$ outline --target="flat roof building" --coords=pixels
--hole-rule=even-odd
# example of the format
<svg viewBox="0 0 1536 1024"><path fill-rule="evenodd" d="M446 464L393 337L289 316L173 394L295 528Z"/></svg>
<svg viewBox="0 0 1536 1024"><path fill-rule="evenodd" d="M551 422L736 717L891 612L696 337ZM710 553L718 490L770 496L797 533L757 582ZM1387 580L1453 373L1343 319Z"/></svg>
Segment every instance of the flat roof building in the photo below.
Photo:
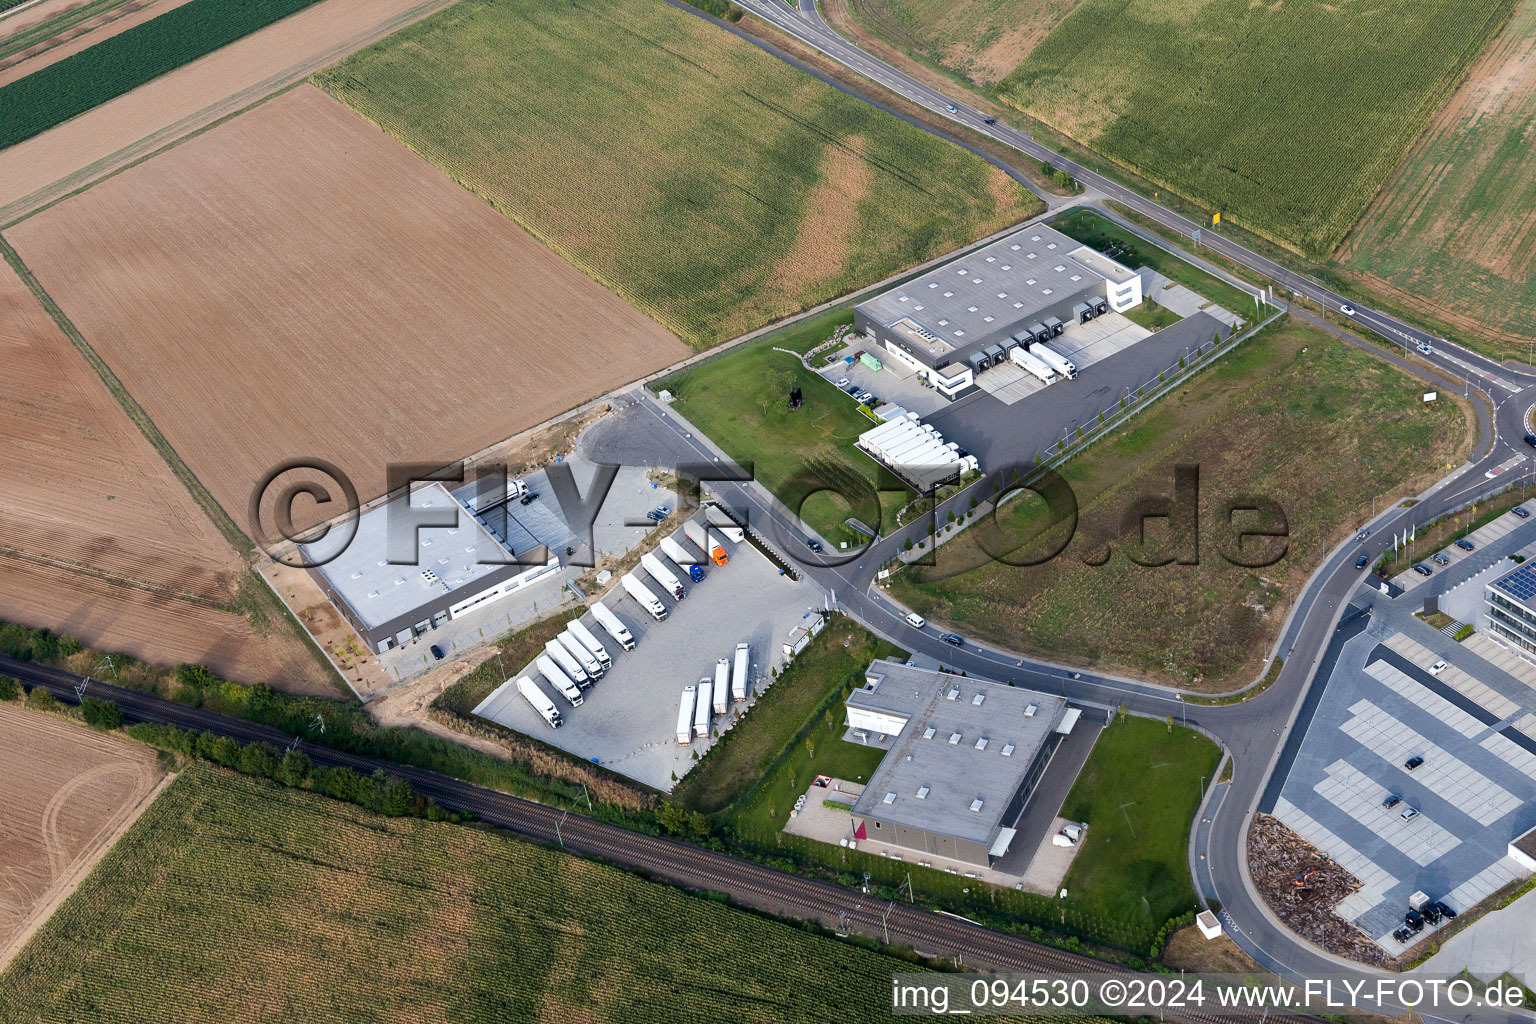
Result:
<svg viewBox="0 0 1536 1024"><path fill-rule="evenodd" d="M880 659L866 669L866 683L845 700L848 726L868 740L892 737L890 748L852 809L856 836L986 868L1008 851L1016 823L1062 736L1069 732L1078 717L1062 697Z"/></svg>
<svg viewBox="0 0 1536 1024"><path fill-rule="evenodd" d="M1111 310L1122 313L1142 300L1140 275L1052 228L1034 224L961 257L855 306L855 329L909 368L928 375L939 392L952 400L969 390L977 373L999 363L1014 346L1060 335L1068 323L1081 323Z"/></svg>
<svg viewBox="0 0 1536 1024"><path fill-rule="evenodd" d="M324 539L300 547L310 561L323 563L305 570L373 652L380 653L410 642L450 620L546 578L559 578L560 560L511 512L489 518L498 528L494 530L439 483L429 483L360 514L355 534L338 555L335 542ZM392 562L390 547L391 516L404 508L455 510L455 526L412 528L405 515L394 526L405 553ZM525 564L513 562L519 552Z"/></svg>
<svg viewBox="0 0 1536 1024"><path fill-rule="evenodd" d="M1485 585L1485 592L1490 632L1498 639L1529 657L1536 657L1536 563L1526 563Z"/></svg>

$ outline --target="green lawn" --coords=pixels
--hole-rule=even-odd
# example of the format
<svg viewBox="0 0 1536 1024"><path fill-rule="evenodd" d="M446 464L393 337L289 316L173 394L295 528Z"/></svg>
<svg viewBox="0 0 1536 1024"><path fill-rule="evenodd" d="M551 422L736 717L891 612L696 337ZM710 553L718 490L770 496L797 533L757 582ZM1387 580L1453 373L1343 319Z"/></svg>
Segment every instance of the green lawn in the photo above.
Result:
<svg viewBox="0 0 1536 1024"><path fill-rule="evenodd" d="M1141 238L1091 210L1078 207L1054 219L1050 226L1102 252L1114 244L1130 251L1114 256L1117 261L1134 270L1145 266L1251 322L1255 317L1256 309L1253 295L1217 278L1167 251Z"/></svg>
<svg viewBox="0 0 1536 1024"><path fill-rule="evenodd" d="M892 593L931 620L1008 648L1211 692L1234 688L1253 680L1295 594L1327 549L1367 519L1374 499L1418 490L1468 449L1469 427L1457 400L1423 404L1420 380L1305 324L1284 319L1242 345L1136 419L1067 462L1062 471L1078 499L1077 531L1061 555L1037 565L1004 564L983 551L974 532L941 547L935 567L907 567L890 579ZM1125 517L1139 498L1173 494L1175 465L1199 466L1201 519L1196 564L1138 565L1129 556ZM1226 503L1254 494L1280 505L1289 539L1278 563L1251 568L1232 563L1221 552L1237 552L1233 524L1221 516ZM1023 540L1042 524L1038 499L1021 499L1005 505L997 520L1007 543L987 542L992 551ZM1168 530L1153 521L1143 563L1162 555L1189 558L1191 549L1168 550ZM1236 526L1258 525L1255 514L1241 513Z"/></svg>
<svg viewBox="0 0 1536 1024"><path fill-rule="evenodd" d="M1173 312L1149 299L1146 300L1122 314L1135 323L1154 332L1179 321L1183 319Z"/></svg>
<svg viewBox="0 0 1536 1024"><path fill-rule="evenodd" d="M366 1021L732 1021L771 1023L825 1021L829 1004L856 1021L888 1015L890 975L913 966L595 863L470 827L372 815L356 807L194 762L145 812L0 976L0 1019L10 1024L67 1021L77 1024L163 1024L167 1022Z"/></svg>
<svg viewBox="0 0 1536 1024"><path fill-rule="evenodd" d="M690 14L654 0L590 0L581 4L517 0L461 0L318 73L316 82L512 218L557 252L696 346L706 346L835 297L989 234L1041 208L1027 191L984 160L848 95Z"/></svg>
<svg viewBox="0 0 1536 1024"><path fill-rule="evenodd" d="M1517 0L1403 0L1387 4L1213 0L1082 0L998 86L1000 98L1132 170L1268 237L1315 257L1327 256L1343 240L1411 144L1514 9Z"/></svg>
<svg viewBox="0 0 1536 1024"><path fill-rule="evenodd" d="M859 411L852 399L781 348L802 353L830 337L837 324L852 324L852 312L844 306L765 336L657 382L652 388L670 390L675 397L674 407L737 462L753 464L756 479L793 509L800 504L797 496L823 484L839 485L846 479L848 492L878 485L877 464L853 446L857 436L876 425ZM833 543L856 538L840 524L850 514L875 527L872 491L863 490L863 500L851 504L829 492L812 493L799 510L805 522ZM905 488L880 493L881 515L888 526L894 523L894 513L914 495ZM805 402L797 411L788 409L789 389L799 385Z"/></svg>
<svg viewBox="0 0 1536 1024"><path fill-rule="evenodd" d="M1205 785L1209 785L1221 752L1215 744L1197 732L1174 725L1171 734L1165 722L1130 717L1106 727L1062 807L1062 817L1089 823L1085 839L1062 886L1069 891L1068 903L1106 919L1141 922L1153 927L1196 906L1188 865L1188 844L1191 825Z"/></svg>
<svg viewBox="0 0 1536 1024"><path fill-rule="evenodd" d="M862 671L876 658L905 656L901 650L869 633L850 618L836 616L798 657L777 678L744 719L731 728L673 790L672 799L691 809L713 814L730 806L771 770L775 773L757 804L785 806L780 781L794 774L802 785L808 782L807 771L857 779L858 775L840 775L845 769L867 777L882 752L841 741L843 713L840 701L851 685L862 685ZM796 738L810 726L808 737ZM782 757L782 770L774 769Z"/></svg>

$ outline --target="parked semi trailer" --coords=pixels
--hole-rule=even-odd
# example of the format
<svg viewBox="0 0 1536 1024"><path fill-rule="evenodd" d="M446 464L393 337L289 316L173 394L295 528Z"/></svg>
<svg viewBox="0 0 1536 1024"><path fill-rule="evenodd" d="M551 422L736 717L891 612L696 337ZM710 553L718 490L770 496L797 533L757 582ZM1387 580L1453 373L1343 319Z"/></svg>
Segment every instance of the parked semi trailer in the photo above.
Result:
<svg viewBox="0 0 1536 1024"><path fill-rule="evenodd" d="M701 564L702 556L696 551L690 550L671 536L661 538L659 548L673 562L686 572L695 584L704 580L704 571Z"/></svg>
<svg viewBox="0 0 1536 1024"><path fill-rule="evenodd" d="M695 736L702 738L707 738L709 734L712 707L711 698L712 682L707 678L702 678L697 685L697 698L694 721Z"/></svg>
<svg viewBox="0 0 1536 1024"><path fill-rule="evenodd" d="M573 682L584 688L591 685L591 681L582 667L556 638L546 642L545 651Z"/></svg>
<svg viewBox="0 0 1536 1024"><path fill-rule="evenodd" d="M1049 384L1054 382L1059 378L1055 370L1037 356L1033 355L1021 345L1011 350L1010 357L1015 363L1044 383Z"/></svg>
<svg viewBox="0 0 1536 1024"><path fill-rule="evenodd" d="M684 688L682 692L678 716L676 736L678 744L689 745L692 737L692 730L695 707L696 687L691 685Z"/></svg>
<svg viewBox="0 0 1536 1024"><path fill-rule="evenodd" d="M614 641L625 651L635 650L636 642L633 635L615 613L601 603L595 603L591 609L595 620Z"/></svg>
<svg viewBox="0 0 1536 1024"><path fill-rule="evenodd" d="M535 666L543 677L574 706L579 705L582 701L580 688L564 670L546 655L540 655L535 660Z"/></svg>
<svg viewBox="0 0 1536 1024"><path fill-rule="evenodd" d="M734 664L732 676L732 696L735 701L745 701L747 697L748 676L750 665L750 645L744 642L738 644L735 649Z"/></svg>
<svg viewBox="0 0 1536 1024"><path fill-rule="evenodd" d="M705 513L707 522L711 529L734 543L742 543L745 537L745 532L725 510L712 502L704 506Z"/></svg>
<svg viewBox="0 0 1536 1024"><path fill-rule="evenodd" d="M571 633L569 627L560 634L556 638L583 669L590 678L595 680L604 674L604 667L592 652L588 650L584 644Z"/></svg>
<svg viewBox="0 0 1536 1024"><path fill-rule="evenodd" d="M725 566L728 562L728 557L723 546L714 538L709 535L704 526L695 520L687 520L684 525L685 534L696 545L718 566Z"/></svg>
<svg viewBox="0 0 1536 1024"><path fill-rule="evenodd" d="M712 691L713 697L713 709L716 714L724 715L728 710L730 703L730 687L731 665L729 659L722 658L717 661Z"/></svg>
<svg viewBox="0 0 1536 1024"><path fill-rule="evenodd" d="M682 599L685 595L685 591L681 582L654 553L648 552L641 556L641 566L651 578L665 590L669 592L677 599Z"/></svg>
<svg viewBox="0 0 1536 1024"><path fill-rule="evenodd" d="M570 622L567 627L570 632L597 660L605 671L612 667L612 660L605 647L585 624L578 619Z"/></svg>
<svg viewBox="0 0 1536 1024"><path fill-rule="evenodd" d="M1047 345L1041 342L1036 342L1028 346L1030 353L1043 361L1062 376L1068 379L1076 379L1078 372L1074 363Z"/></svg>
<svg viewBox="0 0 1536 1024"><path fill-rule="evenodd" d="M667 610L658 597L647 588L636 572L632 571L622 577L621 582L624 589L632 597L657 621L665 620L668 616Z"/></svg>
<svg viewBox="0 0 1536 1024"><path fill-rule="evenodd" d="M537 686L532 680L522 677L517 680L517 687L519 691L540 716L552 727L557 728L562 724L561 714L554 704Z"/></svg>

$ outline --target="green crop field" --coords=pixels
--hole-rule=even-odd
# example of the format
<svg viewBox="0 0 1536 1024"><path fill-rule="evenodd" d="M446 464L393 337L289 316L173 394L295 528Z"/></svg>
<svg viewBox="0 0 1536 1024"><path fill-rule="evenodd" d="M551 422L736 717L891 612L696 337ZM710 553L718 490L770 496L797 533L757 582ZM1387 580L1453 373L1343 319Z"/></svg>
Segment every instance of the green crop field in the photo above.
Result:
<svg viewBox="0 0 1536 1024"><path fill-rule="evenodd" d="M1062 807L1062 817L1090 824L1084 841L1063 884L1075 905L1110 918L1145 922L1151 929L1196 906L1187 855L1190 828L1205 785L1209 784L1221 753L1215 744L1196 731L1158 721L1129 717L1106 726Z"/></svg>
<svg viewBox="0 0 1536 1024"><path fill-rule="evenodd" d="M1536 44L1536 0L1522 0L1513 18L1476 66L1470 78L1409 153L1339 255L1347 266L1404 301L1423 306L1474 338L1509 346L1494 349L1499 356L1529 357L1529 344L1536 336L1536 91L1531 85L1530 65Z"/></svg>
<svg viewBox="0 0 1536 1024"><path fill-rule="evenodd" d="M1003 227L1038 208L1037 201L1005 174L975 156L853 98L692 15L653 0L595 0L577 5L529 0L463 0L318 74L317 83L400 139L571 261L693 344L705 346L836 296Z"/></svg>
<svg viewBox="0 0 1536 1024"><path fill-rule="evenodd" d="M996 83L1017 65L1070 11L1078 0L844 0L854 16L876 34L901 49L949 68L986 87Z"/></svg>
<svg viewBox="0 0 1536 1024"><path fill-rule="evenodd" d="M1244 226L1315 257L1327 256L1340 243L1415 138L1510 14L1517 0L1408 0L1387 4L1342 0L1335 4L1236 0L1083 0L998 87L1001 98L1148 178L1186 195Z"/></svg>
<svg viewBox="0 0 1536 1024"><path fill-rule="evenodd" d="M375 816L357 808L197 763L186 769L132 827L0 976L0 1021L149 1024L171 1021L617 1021L823 1021L831 1005L851 1020L869 1020L889 1014L890 974L909 965L586 861L463 826Z"/></svg>
<svg viewBox="0 0 1536 1024"><path fill-rule="evenodd" d="M308 6L318 0L193 0L183 5L107 39L0 88L0 109L7 113L0 121L0 150L19 143Z"/></svg>
<svg viewBox="0 0 1536 1024"><path fill-rule="evenodd" d="M970 532L941 548L934 567L909 567L892 578L892 592L921 613L962 633L1015 649L1209 691L1231 689L1252 679L1302 583L1326 551L1369 517L1373 499L1415 491L1469 448L1469 427L1462 408L1448 399L1425 405L1419 380L1311 326L1282 320L1223 358L1184 387L1067 463L1061 472L1076 492L1079 519L1075 536L1061 554L1036 566L1010 565L991 559ZM1198 465L1200 494L1199 549L1167 547L1170 528L1151 521L1143 563L1163 557L1198 558L1198 564L1142 565L1128 558L1127 543L1135 538L1125 519L1139 497L1174 494L1174 466ZM1249 569L1233 564L1219 552L1258 554L1257 541L1236 548L1234 529L1262 525L1255 513L1224 520L1225 504L1247 495L1270 498L1282 509L1289 537L1284 555L1273 565ZM1005 504L997 519L1004 538L1023 538L1042 523L1040 499L1024 498ZM1042 548L1030 544L1020 555L1044 555ZM1009 543L987 542L995 552Z"/></svg>

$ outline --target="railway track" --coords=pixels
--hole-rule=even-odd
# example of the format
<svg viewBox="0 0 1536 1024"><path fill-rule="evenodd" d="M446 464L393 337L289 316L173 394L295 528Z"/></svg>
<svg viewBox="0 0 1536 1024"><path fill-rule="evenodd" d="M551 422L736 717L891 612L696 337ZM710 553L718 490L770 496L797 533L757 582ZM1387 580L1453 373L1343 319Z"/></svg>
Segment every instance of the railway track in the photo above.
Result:
<svg viewBox="0 0 1536 1024"><path fill-rule="evenodd" d="M692 888L722 892L755 909L861 933L911 947L929 957L954 957L966 968L1054 977L1064 974L1110 974L1129 979L1137 973L1098 960L983 927L960 917L936 914L908 904L879 901L829 882L807 878L667 838L647 835L426 770L301 742L301 747L315 764L353 769L367 775L378 768L409 781L418 793L451 810L468 811L484 822L526 838ZM282 748L295 740L279 730L91 679L84 693L115 701L128 722L149 722L222 734L243 742L263 741ZM0 670L31 685L42 685L63 703L78 703L77 688L87 679L73 673L0 655ZM1168 1018L1198 1024L1235 1024L1258 1019L1258 1015L1183 1012Z"/></svg>

